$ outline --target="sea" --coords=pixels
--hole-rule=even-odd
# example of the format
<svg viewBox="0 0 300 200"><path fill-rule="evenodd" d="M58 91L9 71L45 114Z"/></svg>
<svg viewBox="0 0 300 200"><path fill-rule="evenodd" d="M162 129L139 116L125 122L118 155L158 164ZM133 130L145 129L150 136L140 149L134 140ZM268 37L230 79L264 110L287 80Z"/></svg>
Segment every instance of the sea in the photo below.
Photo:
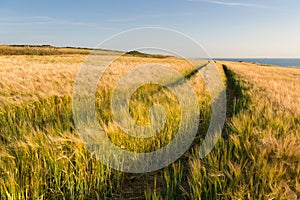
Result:
<svg viewBox="0 0 300 200"><path fill-rule="evenodd" d="M285 59L279 58L274 59L264 58L215 58L211 60L221 60L228 61L243 62L260 63L260 64L273 65L285 67L300 67L300 58L287 59L286 57Z"/></svg>

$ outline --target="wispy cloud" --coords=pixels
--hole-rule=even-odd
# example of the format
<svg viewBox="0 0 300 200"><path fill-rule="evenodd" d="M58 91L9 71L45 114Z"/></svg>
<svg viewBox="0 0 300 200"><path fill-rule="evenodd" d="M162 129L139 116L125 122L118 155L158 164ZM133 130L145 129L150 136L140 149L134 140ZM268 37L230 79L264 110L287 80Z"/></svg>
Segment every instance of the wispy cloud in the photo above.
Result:
<svg viewBox="0 0 300 200"><path fill-rule="evenodd" d="M0 25L4 25L15 26L13 25L22 26L42 25L65 25L84 26L95 26L95 24L86 22L76 22L65 20L58 19L46 16L28 16L26 17L5 17L1 18L0 16Z"/></svg>
<svg viewBox="0 0 300 200"><path fill-rule="evenodd" d="M247 7L251 7L264 8L268 8L267 6L259 4L247 3L227 1L211 0L188 0L186 1L195 2L202 2L214 4L226 6L232 6Z"/></svg>

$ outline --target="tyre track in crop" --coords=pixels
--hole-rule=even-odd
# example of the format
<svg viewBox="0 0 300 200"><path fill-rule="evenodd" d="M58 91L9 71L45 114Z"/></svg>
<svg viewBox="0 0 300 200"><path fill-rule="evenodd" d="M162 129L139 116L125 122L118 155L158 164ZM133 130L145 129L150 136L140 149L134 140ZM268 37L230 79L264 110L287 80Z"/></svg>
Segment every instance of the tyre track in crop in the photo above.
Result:
<svg viewBox="0 0 300 200"><path fill-rule="evenodd" d="M187 195L189 188L188 178L189 174L189 161L187 156L183 155L182 157L177 160L174 164L168 166L163 169L153 172L142 174L138 174L124 173L121 182L121 188L112 195L111 199L145 199L145 192L151 193L151 198L155 198L159 197L163 199L188 199ZM167 191L166 184L164 178L168 172L170 177L174 178L176 172L173 168L175 165L180 167L182 171L182 180L175 185L176 189L175 194L170 195ZM169 87L175 87L179 84L182 84L184 80L188 80L198 74L203 69L208 66L210 62L206 62L208 63L203 64L188 72L183 75L184 77L175 81L174 81L167 85ZM198 136L195 140L194 145L198 143Z"/></svg>

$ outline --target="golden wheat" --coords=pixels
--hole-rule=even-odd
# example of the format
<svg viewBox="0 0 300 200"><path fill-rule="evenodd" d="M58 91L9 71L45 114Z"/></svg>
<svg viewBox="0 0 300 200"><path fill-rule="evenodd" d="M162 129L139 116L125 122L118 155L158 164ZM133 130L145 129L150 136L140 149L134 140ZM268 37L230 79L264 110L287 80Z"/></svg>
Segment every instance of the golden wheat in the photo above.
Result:
<svg viewBox="0 0 300 200"><path fill-rule="evenodd" d="M278 104L277 105L296 113L300 114L300 69L296 68L288 68L272 66L265 66L257 64L241 62L227 62L220 62L227 65L234 71L240 75L242 79L246 80L255 85L259 91L267 95L271 102Z"/></svg>

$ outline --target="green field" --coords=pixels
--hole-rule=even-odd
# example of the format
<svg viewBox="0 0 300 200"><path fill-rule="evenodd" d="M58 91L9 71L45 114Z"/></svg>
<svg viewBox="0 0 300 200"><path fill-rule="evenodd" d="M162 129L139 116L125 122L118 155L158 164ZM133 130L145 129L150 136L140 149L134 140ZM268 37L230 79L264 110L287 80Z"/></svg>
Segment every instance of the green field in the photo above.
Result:
<svg viewBox="0 0 300 200"><path fill-rule="evenodd" d="M127 71L137 64L154 62L169 65L186 77L196 93L200 110L200 121L198 134L189 150L174 163L163 169L154 172L141 174L125 173L107 167L92 156L80 139L74 123L72 112L72 91L75 77L80 66L91 50L79 49L48 50L52 47L0 47L0 199L295 199L300 198L300 141L299 80L294 78L300 75L300 69L281 69L251 64L251 74L246 70L247 64L217 61L218 66L227 88L227 120L221 138L211 153L203 159L199 159L199 147L204 138L211 116L210 108L211 100L200 74L195 72L194 68L183 59L156 55L151 56L134 52L123 56L108 69L103 80L99 85L95 96L98 121L106 131L110 139L118 146L131 151L138 152L153 151L169 143L176 133L180 119L180 109L174 95L167 89L154 84L149 84L138 89L131 98L130 106L133 119L140 125L150 124L149 109L154 103L162 104L167 112L167 125L158 135L149 139L139 139L130 137L124 133L114 124L109 107L114 83ZM264 80L271 83L274 77L273 68L277 71L280 80L285 87L260 84ZM206 61L200 61L195 64L198 68L205 65ZM103 60L111 56L108 50L103 55ZM290 101L282 102L283 97L289 97Z"/></svg>

